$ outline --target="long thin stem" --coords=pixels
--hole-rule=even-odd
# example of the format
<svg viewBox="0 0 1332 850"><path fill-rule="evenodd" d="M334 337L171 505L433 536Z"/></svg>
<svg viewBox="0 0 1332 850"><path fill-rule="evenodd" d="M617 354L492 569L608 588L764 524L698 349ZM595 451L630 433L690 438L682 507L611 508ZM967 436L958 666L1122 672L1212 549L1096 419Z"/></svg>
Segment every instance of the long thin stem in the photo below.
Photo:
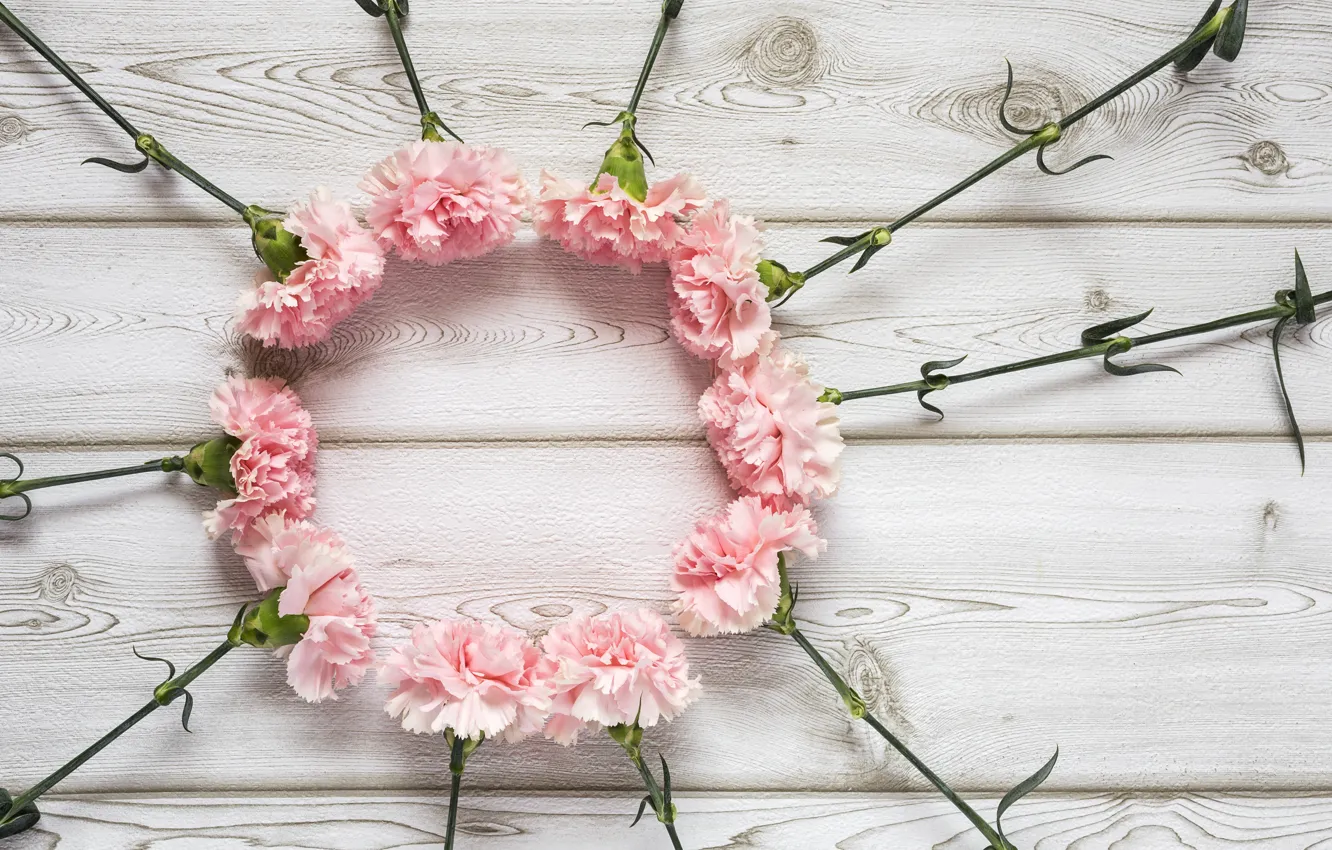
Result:
<svg viewBox="0 0 1332 850"><path fill-rule="evenodd" d="M662 822L667 831L675 850L682 850L682 846L674 825L674 814L671 810L672 804L668 801L653 775L639 752L635 751L629 751L629 758L635 766L653 803L653 808L659 815L658 820Z"/></svg>
<svg viewBox="0 0 1332 850"><path fill-rule="evenodd" d="M0 499L34 490L151 472L177 472L184 469L185 461L183 457L173 456L160 459L151 460L139 465L101 471L6 482L0 481Z"/></svg>
<svg viewBox="0 0 1332 850"><path fill-rule="evenodd" d="M98 93L87 81L65 62L11 11L0 2L0 19L53 66L71 83L134 140L136 149L169 170L175 171L239 214L243 213L246 206L187 166L158 143L151 135L142 133L127 119Z"/></svg>
<svg viewBox="0 0 1332 850"><path fill-rule="evenodd" d="M451 778L450 806L448 815L445 845L445 850L453 850L462 775L465 768L465 748L468 740L461 736L455 735L451 750L450 766Z"/></svg>
<svg viewBox="0 0 1332 850"><path fill-rule="evenodd" d="M1222 10L1179 45L1079 109L1060 120L1035 131L1008 151L960 182L883 228L891 235L1026 154L1058 141L1063 132L1169 65L1215 37L1231 12L1230 7ZM802 274L805 281L870 248L873 231L870 231L826 259L812 266Z"/></svg>
<svg viewBox="0 0 1332 850"><path fill-rule="evenodd" d="M877 732L960 811L990 843L995 850L1006 850L1010 847L988 823L940 777L935 773L869 711L864 702L836 671L829 662L797 628L791 627L789 633L812 660L846 703L853 716L866 722Z"/></svg>
<svg viewBox="0 0 1332 850"><path fill-rule="evenodd" d="M657 27L650 49L640 73L637 84L626 111L632 115L636 113L650 76L672 20L678 16L682 3L677 0L667 0L663 4Z"/></svg>
<svg viewBox="0 0 1332 850"><path fill-rule="evenodd" d="M168 705L184 692L186 687L239 644L228 640L209 653L206 657L177 677L172 678L155 689L153 699L93 744L45 778L14 799L8 810L0 820L1 827L18 817L24 809L95 756L122 735L160 707Z"/></svg>
<svg viewBox="0 0 1332 850"><path fill-rule="evenodd" d="M383 5L384 12L394 43L410 85L421 117L422 139L428 141L444 141L439 132L441 129L459 142L463 141L429 106L405 40L401 23L402 14L396 0L386 0Z"/></svg>
<svg viewBox="0 0 1332 850"><path fill-rule="evenodd" d="M1102 357L1109 353L1122 353L1134 348L1229 328L1294 316L1297 308L1293 303L1279 303L1272 306L1186 327L1137 337L1116 337L1065 351L956 375L935 374L928 378L873 388L841 392L832 389L827 397L839 404L851 400L915 392L931 392L950 386L1049 365L1095 357ZM1332 290L1313 297L1312 301L1314 305L1332 302Z"/></svg>

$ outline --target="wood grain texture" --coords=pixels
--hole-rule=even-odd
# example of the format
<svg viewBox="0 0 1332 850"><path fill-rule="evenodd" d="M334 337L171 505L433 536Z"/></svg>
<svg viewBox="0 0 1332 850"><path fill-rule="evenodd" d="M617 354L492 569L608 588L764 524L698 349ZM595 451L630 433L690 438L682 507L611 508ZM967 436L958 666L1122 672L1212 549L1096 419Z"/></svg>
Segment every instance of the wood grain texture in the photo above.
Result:
<svg viewBox="0 0 1332 850"><path fill-rule="evenodd" d="M670 336L665 272L628 273L584 266L530 234L489 260L438 270L395 264L382 291L321 346L291 354L242 342L229 327L234 296L252 275L243 232L205 227L84 228L11 226L0 241L0 340L5 350L5 404L0 405L0 445L174 442L187 446L212 431L205 403L212 388L229 372L280 375L292 380L330 441L700 439L696 401L710 379L709 366L686 355ZM970 369L1077 346L1081 329L1156 306L1143 331L1203 321L1269 304L1275 290L1293 286L1293 250L1300 247L1317 291L1332 287L1332 256L1326 227L1253 228L1082 225L1034 228L937 226L915 230L861 274L818 277L777 315L788 344L808 355L819 378L844 390L914 379L922 362L970 354ZM955 388L934 398L949 414L940 424L909 396L849 403L842 409L848 438L940 438L995 436L1247 435L1280 438L1287 428L1276 385L1268 324L1134 353L1125 361L1164 360L1185 373L1113 379L1095 361L1070 364ZM1286 333L1282 355L1300 418L1310 434L1332 434L1332 394L1318 391L1332 363L1327 321ZM821 256L824 226L774 225L771 253L799 265Z"/></svg>
<svg viewBox="0 0 1332 850"><path fill-rule="evenodd" d="M892 727L959 788L995 791L1032 772L1058 742L1064 753L1050 790L1296 790L1332 787L1332 686L1323 672L1332 661L1332 595L1326 573L1326 518L1332 509L1332 442L1314 443L1309 476L1298 476L1287 445L1255 442L983 442L856 445L847 450L844 491L819 512L831 548L818 562L795 565L806 629ZM321 456L320 520L346 533L382 606L382 649L423 618L462 614L503 622L536 635L570 613L647 605L666 610L671 545L728 498L719 471L704 449L690 445L492 446L397 446L328 450ZM28 784L139 705L161 674L129 650L187 661L211 649L253 587L225 546L207 543L196 523L205 493L181 479L128 481L43 493L31 521L0 529L0 658L5 658L6 785ZM322 707L304 705L285 688L282 664L250 650L235 654L198 683L192 737L163 711L69 779L65 791L290 790L442 787L442 742L405 734L382 713L383 690L372 683ZM669 757L681 790L922 791L919 780L861 724L853 724L794 644L772 633L688 643L708 695L677 722L647 737ZM567 751L544 742L488 748L468 765L474 788L623 790L633 775L619 750L603 736ZM71 452L30 457L34 469L57 471L131 462L139 453Z"/></svg>
<svg viewBox="0 0 1332 850"><path fill-rule="evenodd" d="M1012 145L998 120L1006 55L1017 67L1013 120L1027 125L1068 113L1182 40L1207 4L1199 0L1031 3L1014 0L958 0L944 16L930 0L736 4L728 0L691 0L667 43L643 105L640 131L662 165L657 175L692 169L716 192L756 215L788 219L895 218ZM349 2L288 5L280 15L260 0L207 5L72 0L59 5L19 2L15 10L144 129L241 199L282 208L320 182L350 194L367 167L417 131L416 113L386 29ZM1332 125L1332 16L1323 0L1284 0L1253 7L1244 55L1232 66L1211 58L1186 79L1171 71L1153 79L1070 133L1051 158L1058 164L1091 153L1112 153L1117 159L1058 180L1042 177L1030 161L990 181L937 213L951 220L1327 218L1332 215L1332 159L1325 142ZM529 1L517 10L485 0L462 0L413 8L408 35L431 102L467 139L509 147L533 180L541 167L590 177L611 137L606 130L579 130L586 121L610 119L627 99L652 30L657 3ZM224 218L225 209L171 175L127 176L77 163L94 154L135 158L127 138L13 36L0 37L0 168L7 178L2 216L35 220Z"/></svg>
<svg viewBox="0 0 1332 850"><path fill-rule="evenodd" d="M39 828L6 846L21 850L175 850L186 847L213 850L421 850L440 847L448 805L436 795L367 793L351 795L200 795L59 797L48 802ZM1332 839L1332 799L1318 796L1073 794L1040 794L1027 798L1006 817L1007 833L1020 847L1042 850L1316 850ZM977 838L948 803L917 795L753 794L680 796L680 835L687 850L860 850L925 847L935 850L974 850ZM650 822L628 829L636 798L470 794L461 803L459 847L504 850L646 850L668 846L662 831ZM998 798L976 799L983 811L992 810Z"/></svg>

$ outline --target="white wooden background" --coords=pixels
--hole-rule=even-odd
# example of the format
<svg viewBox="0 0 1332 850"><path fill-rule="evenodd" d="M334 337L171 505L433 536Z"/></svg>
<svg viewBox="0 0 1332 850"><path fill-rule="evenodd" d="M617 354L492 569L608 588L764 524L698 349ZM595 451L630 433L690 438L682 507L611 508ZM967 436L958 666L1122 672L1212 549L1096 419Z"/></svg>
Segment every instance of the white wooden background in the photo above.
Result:
<svg viewBox="0 0 1332 850"><path fill-rule="evenodd" d="M1185 374L1112 379L1090 362L955 389L939 398L951 416L936 425L908 397L847 404L845 485L819 514L832 546L823 561L798 567L807 628L894 728L984 810L1061 745L1059 769L1008 821L1019 846L1042 850L1307 849L1332 843L1332 583L1326 567L1332 542L1332 323L1294 332L1285 348L1289 381L1310 440L1310 472L1301 478L1276 393L1266 327L1153 351ZM0 448L21 452L34 475L116 465L182 449L208 433L206 394L229 372L279 374L295 381L324 434L319 517L349 537L384 611L384 646L425 617L468 613L537 632L572 612L667 604L670 546L729 496L692 411L709 373L668 338L664 273L626 274L582 266L528 234L492 259L438 270L392 266L385 289L324 346L294 355L254 350L229 329L231 305L254 269L244 229L172 174L121 175L77 163L88 155L131 156L126 138L12 36L0 35ZM1241 60L1158 76L1068 134L1055 161L1104 152L1117 159L1056 180L1023 161L909 229L862 274L822 276L781 311L782 330L827 383L845 388L911 377L921 361L967 354L984 366L1073 344L1080 328L1156 305L1155 329L1262 305L1291 281L1292 249L1300 247L1317 290L1332 283L1332 12L1323 0L1255 0ZM817 238L863 229L904 212L1010 144L996 119L1006 55L1018 70L1013 116L1026 125L1073 108L1181 39L1206 5L1202 0L770 0L687 0L644 101L640 129L663 169L690 169L740 210L770 221L774 255L797 267L825 253ZM17 849L438 848L444 824L445 751L440 741L404 735L380 710L384 692L372 682L333 704L305 706L284 687L281 665L259 653L237 653L198 683L192 737L163 711L68 780ZM245 201L281 207L320 181L349 194L367 166L414 133L414 109L386 30L347 0L191 2L14 0L12 6L142 127ZM41 493L32 519L0 530L0 784L22 789L142 703L161 673L130 649L189 662L214 644L252 587L236 558L197 527L207 495L186 481L149 477ZM865 727L852 724L791 642L760 635L688 644L708 695L680 721L649 738L671 758L688 848L976 848L979 838ZM534 180L542 166L590 177L610 136L581 124L611 117L626 99L656 16L656 0L415 0L408 36L435 108L469 139L508 146ZM481 848L663 848L655 825L626 829L639 794L631 768L603 737L569 752L541 742L484 748L469 767L461 847Z"/></svg>

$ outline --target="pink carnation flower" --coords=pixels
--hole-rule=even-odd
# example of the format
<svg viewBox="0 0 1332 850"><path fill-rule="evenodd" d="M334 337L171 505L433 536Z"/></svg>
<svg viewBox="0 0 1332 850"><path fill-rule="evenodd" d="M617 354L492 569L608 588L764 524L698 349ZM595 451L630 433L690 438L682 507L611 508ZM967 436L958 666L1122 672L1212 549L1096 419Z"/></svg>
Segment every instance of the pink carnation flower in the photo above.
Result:
<svg viewBox="0 0 1332 850"><path fill-rule="evenodd" d="M756 358L742 368L722 372L700 400L699 409L711 443L733 486L742 493L769 498L783 497L793 503L807 504L814 498L826 498L834 493L840 476L839 457L843 448L834 404L818 401L825 388L809 379L807 365L793 352L779 349L769 356Z"/></svg>
<svg viewBox="0 0 1332 850"><path fill-rule="evenodd" d="M317 437L310 415L302 406L299 397L280 380L233 378L216 390L210 404L213 419L228 434L241 440L241 445L231 458L230 467L237 496L218 503L216 509L205 514L205 527L211 537L216 538L229 531L236 543L240 534L262 515L277 512L295 520L308 516L314 509L314 462L317 449Z"/></svg>
<svg viewBox="0 0 1332 850"><path fill-rule="evenodd" d="M414 141L383 160L372 169L360 186L372 197L366 219L382 244L394 247L404 259L438 265L456 260L482 256L512 241L529 200L527 188L516 165L503 150L450 142Z"/></svg>
<svg viewBox="0 0 1332 850"><path fill-rule="evenodd" d="M644 608L636 612L610 613L595 617L583 616L557 625L542 639L542 670L556 690L546 735L567 746L575 743L580 732L636 722L647 728L676 717L699 696L701 686L697 678L691 680L682 642L673 635L662 616Z"/></svg>
<svg viewBox="0 0 1332 850"><path fill-rule="evenodd" d="M502 737L513 742L540 731L550 707L550 685L537 669L541 654L522 632L469 619L456 619L416 625L409 640L392 651L380 674L396 690L386 703L386 711L393 717L401 717L404 729L416 733L441 733L450 728L459 736L470 739Z"/></svg>
<svg viewBox="0 0 1332 850"><path fill-rule="evenodd" d="M237 325L240 331L262 341L265 347L294 348L320 342L328 336L332 328L372 296L382 282L385 264L384 249L356 219L347 203L335 200L326 188L317 188L308 200L293 206L282 226L297 236L309 259L298 264L283 283L276 280L268 268L260 271L254 288L243 293L239 301Z"/></svg>
<svg viewBox="0 0 1332 850"><path fill-rule="evenodd" d="M756 353L771 329L771 314L766 300L767 292L757 270L763 247L761 235L752 219L730 216L728 202L720 201L694 218L690 230L680 241L671 262L673 288L672 311L672 329L683 346L694 355L710 360L746 358Z"/></svg>
<svg viewBox="0 0 1332 850"><path fill-rule="evenodd" d="M685 232L682 222L703 206L706 199L702 188L692 177L682 174L652 185L644 202L639 202L622 190L614 176L602 174L593 188L543 172L541 194L534 213L534 226L541 236L559 242L565 250L593 263L624 266L638 273L644 264L666 262Z"/></svg>
<svg viewBox="0 0 1332 850"><path fill-rule="evenodd" d="M780 597L779 555L792 548L814 558L827 544L817 536L817 528L807 508L798 505L787 511L777 511L755 496L744 496L732 503L726 511L699 522L693 534L677 545L674 555L675 570L670 583L680 595L674 607L681 624L694 636L741 633L756 629L775 613Z"/></svg>
<svg viewBox="0 0 1332 850"><path fill-rule="evenodd" d="M313 703L336 697L336 691L359 683L373 663L370 641L376 628L374 602L359 581L350 552L337 534L305 522L294 523L273 537L266 561L273 574L284 576L285 587L278 599L279 616L305 615L310 623L300 642L276 651L287 659L288 683L299 696Z"/></svg>

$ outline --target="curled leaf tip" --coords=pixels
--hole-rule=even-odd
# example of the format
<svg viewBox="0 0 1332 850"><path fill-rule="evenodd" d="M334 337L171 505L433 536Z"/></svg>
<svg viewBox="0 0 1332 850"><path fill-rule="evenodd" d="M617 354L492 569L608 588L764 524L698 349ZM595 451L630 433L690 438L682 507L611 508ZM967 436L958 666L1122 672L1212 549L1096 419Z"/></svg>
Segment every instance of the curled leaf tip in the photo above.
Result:
<svg viewBox="0 0 1332 850"><path fill-rule="evenodd" d="M367 13L374 17L379 17L383 16L385 11L377 0L356 0L357 4Z"/></svg>
<svg viewBox="0 0 1332 850"><path fill-rule="evenodd" d="M1007 844L1008 839L1004 832L1002 825L1002 818L1011 806L1040 786L1049 777L1057 762L1060 750L1056 747L1054 754L1040 769L1017 785L1004 796L997 807L995 824L1000 837Z"/></svg>
<svg viewBox="0 0 1332 850"><path fill-rule="evenodd" d="M1005 61L1007 68L1007 80L1004 94L999 109L999 119L1001 124L1007 131L1019 135L1031 135L1038 132L1040 128L1027 129L1016 126L1007 118L1007 107L1011 99L1014 83L1014 73L1012 63L1005 57Z"/></svg>
<svg viewBox="0 0 1332 850"><path fill-rule="evenodd" d="M173 663L166 659L157 657L143 655L138 651L136 647L132 647L132 653L141 660L163 663L168 667L167 682L176 676L176 669Z"/></svg>
<svg viewBox="0 0 1332 850"><path fill-rule="evenodd" d="M1205 41L1184 56L1176 60L1175 65L1180 71L1187 72L1192 70L1198 66L1212 48L1216 38L1212 38ZM1221 8L1222 0L1213 0L1209 7L1200 20L1192 35L1196 35L1213 20Z"/></svg>
<svg viewBox="0 0 1332 850"><path fill-rule="evenodd" d="M1248 0L1236 0L1229 9L1229 12L1216 38L1213 50L1218 57L1228 62L1233 62L1240 54L1244 41L1247 24L1247 14Z"/></svg>
<svg viewBox="0 0 1332 850"><path fill-rule="evenodd" d="M925 401L926 396L935 391L931 389L917 391L918 401L922 408L934 414L938 417L938 421L943 421L946 417L942 410L936 406Z"/></svg>
<svg viewBox="0 0 1332 850"><path fill-rule="evenodd" d="M1140 323L1152 314L1154 307L1143 312L1127 318L1114 320L1098 325L1093 326L1083 331L1081 338L1084 345L1093 345L1107 341L1127 329Z"/></svg>
<svg viewBox="0 0 1332 850"><path fill-rule="evenodd" d="M1109 155L1094 155L1086 157L1063 170L1051 169L1045 161L1045 152L1050 145L1042 145L1037 151L1036 161L1040 171L1049 176L1064 176L1092 163L1100 161L1113 161L1113 157Z"/></svg>
<svg viewBox="0 0 1332 850"><path fill-rule="evenodd" d="M1295 251L1296 277L1294 295L1296 310L1296 319L1299 324L1304 325L1310 324L1316 320L1315 304L1307 274L1298 249Z"/></svg>
<svg viewBox="0 0 1332 850"><path fill-rule="evenodd" d="M647 807L652 804L651 795L646 795L641 802L635 818L631 824L631 829L639 823L643 816Z"/></svg>
<svg viewBox="0 0 1332 850"><path fill-rule="evenodd" d="M1279 387L1288 421L1291 429L1291 434L1296 444L1299 456L1301 468L1301 476L1305 474L1307 467L1306 449L1301 428L1293 408L1293 404L1285 381L1280 352L1280 342L1282 334L1291 317L1287 316L1278 321L1272 336L1273 354L1278 380Z"/></svg>
<svg viewBox="0 0 1332 850"><path fill-rule="evenodd" d="M1126 377L1159 372L1170 372L1178 375L1182 374L1176 369L1167 365L1150 363L1131 366L1124 366L1114 362L1113 357L1127 352L1133 348L1133 342L1127 338L1118 338L1104 353L1103 366L1106 372L1112 375L1120 377Z"/></svg>
<svg viewBox="0 0 1332 850"><path fill-rule="evenodd" d="M122 163L109 159L101 157L91 157L85 160L80 164L96 164L101 165L122 173L131 174L141 173L148 167L150 160L146 156L141 162L135 163Z"/></svg>

